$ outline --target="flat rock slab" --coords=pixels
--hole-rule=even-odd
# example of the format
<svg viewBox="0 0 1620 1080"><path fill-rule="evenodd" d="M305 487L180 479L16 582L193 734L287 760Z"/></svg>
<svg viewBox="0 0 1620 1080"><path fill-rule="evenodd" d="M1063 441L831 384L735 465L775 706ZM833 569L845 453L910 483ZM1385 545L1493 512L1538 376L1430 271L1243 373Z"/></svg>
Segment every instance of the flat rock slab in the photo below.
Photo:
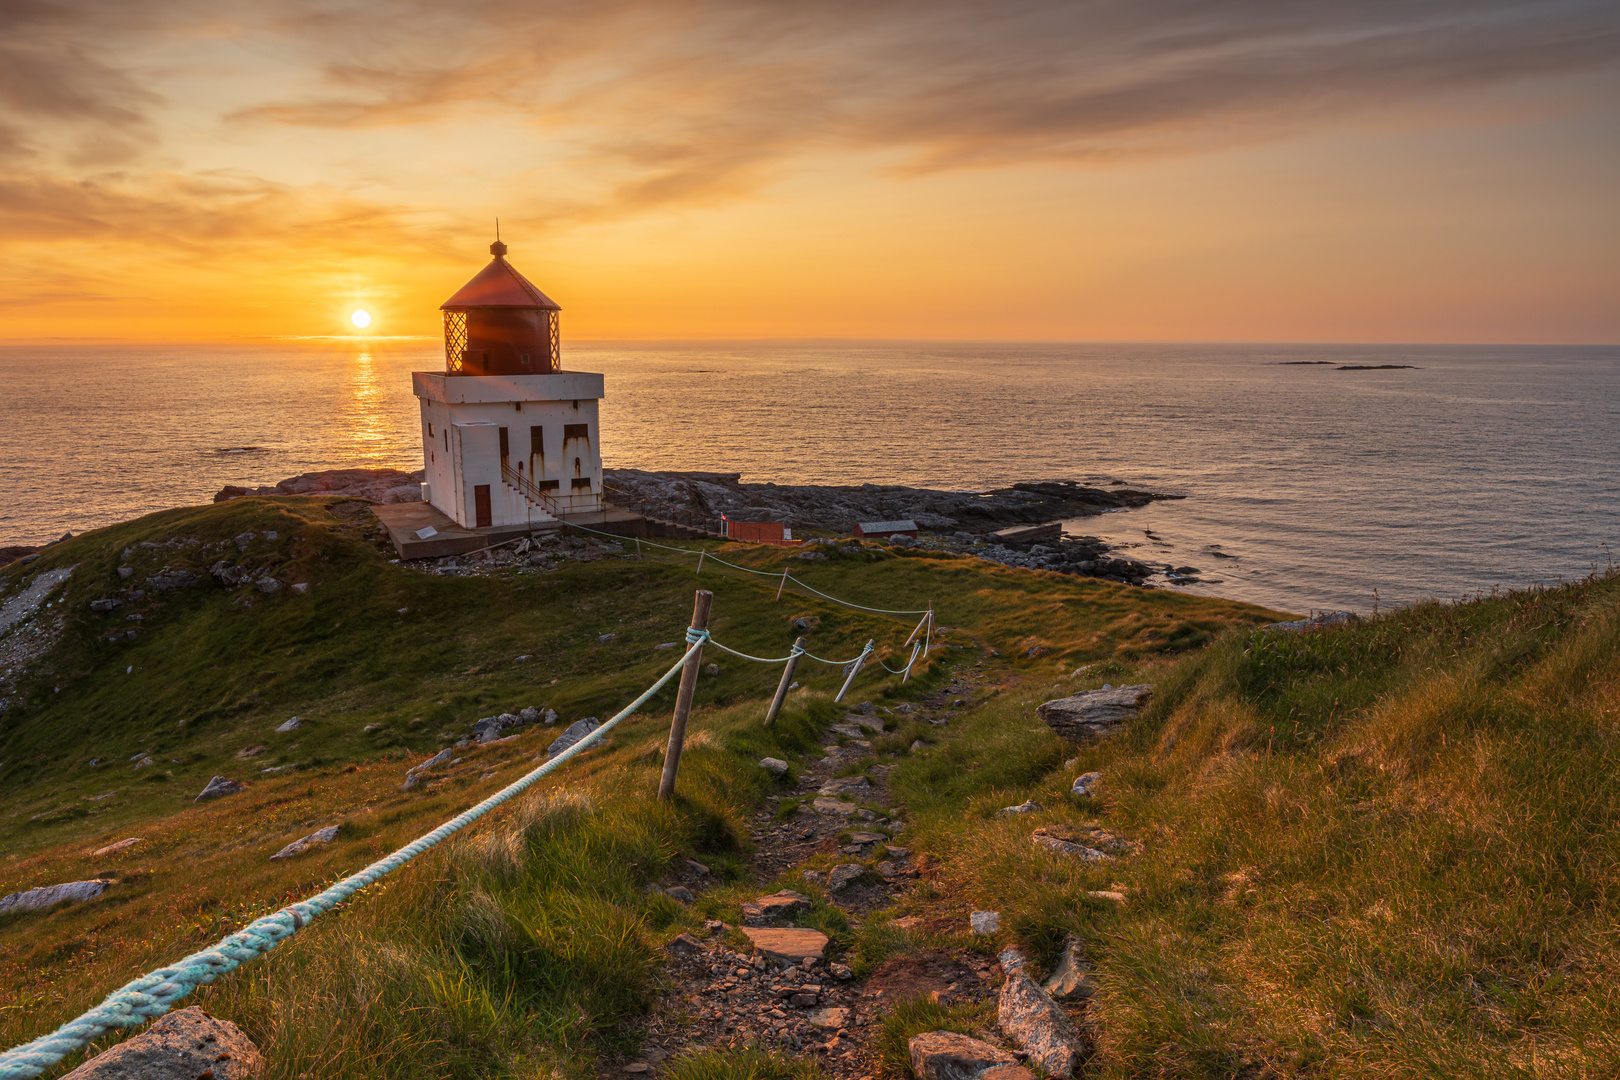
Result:
<svg viewBox="0 0 1620 1080"><path fill-rule="evenodd" d="M47 909L64 902L81 903L101 896L112 879L93 879L36 888L0 897L0 914L14 913Z"/></svg>
<svg viewBox="0 0 1620 1080"><path fill-rule="evenodd" d="M742 927L742 931L751 941L756 949L770 957L798 963L806 959L822 960L829 940L826 935L814 930L795 928L766 928Z"/></svg>
<svg viewBox="0 0 1620 1080"><path fill-rule="evenodd" d="M1009 971L1001 990L998 1005L998 1023L1002 1031L1028 1052L1030 1061L1051 1077L1069 1077L1090 1054L1090 1045L1066 1013L1021 968Z"/></svg>
<svg viewBox="0 0 1620 1080"><path fill-rule="evenodd" d="M812 808L816 813L830 816L847 816L854 813L858 808L856 804L829 797L817 797L812 804Z"/></svg>
<svg viewBox="0 0 1620 1080"><path fill-rule="evenodd" d="M863 728L852 724L834 724L828 729L837 734L852 739L861 739L866 733Z"/></svg>
<svg viewBox="0 0 1620 1080"><path fill-rule="evenodd" d="M807 1016L808 1022L813 1026L821 1029L832 1030L842 1028L847 1024L848 1010L840 1007L826 1007L811 1011Z"/></svg>
<svg viewBox="0 0 1620 1080"><path fill-rule="evenodd" d="M841 891L855 881L865 872L865 868L858 864L841 864L833 867L828 875L827 884L827 891L832 892Z"/></svg>
<svg viewBox="0 0 1620 1080"><path fill-rule="evenodd" d="M936 1031L918 1034L909 1041L908 1048L913 1070L920 1080L977 1080L990 1069L1019 1068L1017 1059L1009 1052L982 1041L953 1032Z"/></svg>
<svg viewBox="0 0 1620 1080"><path fill-rule="evenodd" d="M1037 716L1062 738L1077 742L1085 742L1098 738L1124 722L1134 718L1151 697L1153 687L1149 685L1135 685L1090 691L1044 703L1037 708Z"/></svg>
<svg viewBox="0 0 1620 1080"><path fill-rule="evenodd" d="M809 898L788 889L774 894L754 899L743 904L741 908L745 923L750 926L764 926L775 920L788 918L803 911L808 911L811 905Z"/></svg>
<svg viewBox="0 0 1620 1080"><path fill-rule="evenodd" d="M257 1080L265 1075L266 1064L258 1049L235 1024L208 1016L200 1007L193 1006L166 1014L145 1031L113 1047L70 1072L62 1080L184 1080L206 1076L216 1080Z"/></svg>
<svg viewBox="0 0 1620 1080"><path fill-rule="evenodd" d="M546 758L553 757L572 747L600 727L599 721L595 718L586 718L573 723L547 748Z"/></svg>
<svg viewBox="0 0 1620 1080"><path fill-rule="evenodd" d="M882 733L885 729L884 721L876 716L854 713L844 716L844 723L856 725L874 733Z"/></svg>

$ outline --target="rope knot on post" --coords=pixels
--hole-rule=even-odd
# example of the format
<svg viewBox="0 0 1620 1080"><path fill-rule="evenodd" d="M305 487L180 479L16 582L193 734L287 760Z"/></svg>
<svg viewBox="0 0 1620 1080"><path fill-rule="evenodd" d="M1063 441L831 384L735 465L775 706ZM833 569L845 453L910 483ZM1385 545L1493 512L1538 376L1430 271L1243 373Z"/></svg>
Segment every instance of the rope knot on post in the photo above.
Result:
<svg viewBox="0 0 1620 1080"><path fill-rule="evenodd" d="M688 645L694 645L704 643L708 641L710 636L706 629L700 629L693 627L688 627L685 634L685 640Z"/></svg>

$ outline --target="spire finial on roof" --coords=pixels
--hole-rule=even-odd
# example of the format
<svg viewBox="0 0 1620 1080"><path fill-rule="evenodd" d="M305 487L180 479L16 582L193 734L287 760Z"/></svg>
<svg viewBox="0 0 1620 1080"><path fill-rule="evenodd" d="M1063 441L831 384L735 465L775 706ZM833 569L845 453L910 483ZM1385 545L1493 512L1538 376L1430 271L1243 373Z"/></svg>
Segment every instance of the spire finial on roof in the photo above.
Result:
<svg viewBox="0 0 1620 1080"><path fill-rule="evenodd" d="M500 241L499 226L499 219L496 217L496 238L495 242L491 244L490 249L491 254L498 258L504 257L508 250L506 245Z"/></svg>

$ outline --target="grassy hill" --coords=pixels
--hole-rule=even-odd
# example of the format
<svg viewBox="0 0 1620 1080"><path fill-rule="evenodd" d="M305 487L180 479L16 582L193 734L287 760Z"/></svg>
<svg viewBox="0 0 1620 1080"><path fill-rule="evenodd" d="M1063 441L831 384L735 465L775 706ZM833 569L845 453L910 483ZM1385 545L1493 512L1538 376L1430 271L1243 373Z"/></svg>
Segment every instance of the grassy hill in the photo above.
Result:
<svg viewBox="0 0 1620 1080"><path fill-rule="evenodd" d="M777 727L759 725L779 670L709 653L676 802L653 801L673 690L553 778L259 961L196 995L202 1005L243 1025L282 1077L590 1075L638 1039L636 1021L666 993L660 943L712 916L735 922L742 899L789 882L816 895L812 916L859 972L915 951L990 953L1012 942L1049 964L1066 934L1079 935L1101 988L1081 1015L1098 1045L1088 1076L1598 1076L1617 1072L1615 762L1620 579L1406 611L1306 635L1255 631L1279 614L1227 602L1000 567L956 556L866 547L793 568L816 588L875 607L936 607L946 643L910 683L870 668L851 697L893 705L970 681L983 689L944 727L905 721L876 743L923 877L893 908L853 920L796 877L760 880L749 822L768 795L789 790L753 764L768 753L805 768L825 743L839 671L809 664ZM29 664L0 726L0 892L93 876L115 880L102 900L0 920L0 979L14 992L0 1019L5 1046L39 1035L120 984L360 867L521 775L558 730L537 725L510 742L458 751L463 761L422 790L400 791L406 767L462 736L474 718L533 704L572 719L613 714L672 662L697 585L715 591L715 637L756 656L785 654L797 616L819 619L809 647L822 656L852 656L869 637L896 668L912 621L775 593L775 581L670 558L611 557L487 576L437 577L389 561L360 503L317 499L253 499L159 514L72 539L0 572L0 603L52 568L76 568L36 624L62 626L53 651ZM1061 742L1032 716L1038 702L1107 683L1155 683L1149 712L1119 735L1083 749ZM1029 843L1033 829L1115 838L1120 855L1101 863L1063 862ZM983 1010L922 1003L895 1008L889 1045L919 1024L987 1030ZM689 907L648 888L687 856L711 866L715 882ZM95 614L88 605L167 570L208 579ZM673 1080L787 1070L789 1063L721 1056L670 1069ZM222 560L283 584L274 594L215 585L208 570ZM298 860L267 860L283 843L338 822L338 841ZM199 805L190 801L214 773L250 782L246 793ZM779 574L790 552L730 547L726 558ZM969 936L967 911L1002 911L999 938ZM1075 774L1102 771L1094 797L1068 795ZM994 814L1030 797L1044 807L1036 817ZM105 857L89 852L131 836L142 842ZM906 1066L891 1052L872 1068L898 1076ZM283 735L273 729L295 714L309 723Z"/></svg>

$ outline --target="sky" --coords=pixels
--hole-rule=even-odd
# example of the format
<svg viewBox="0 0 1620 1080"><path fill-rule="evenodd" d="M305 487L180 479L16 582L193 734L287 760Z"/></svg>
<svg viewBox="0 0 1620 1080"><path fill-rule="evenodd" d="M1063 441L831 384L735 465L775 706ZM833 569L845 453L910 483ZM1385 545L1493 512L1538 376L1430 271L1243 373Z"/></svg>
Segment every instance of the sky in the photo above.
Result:
<svg viewBox="0 0 1620 1080"><path fill-rule="evenodd" d="M458 0L454 3L195 0L0 0L0 339L231 340L352 334L349 313L365 308L379 337L439 334L438 306L485 263L497 218L513 264L562 305L564 337L576 339L864 338L868 339L1620 343L1620 6L1609 0L1504 4L1498 0L805 0Z"/></svg>

